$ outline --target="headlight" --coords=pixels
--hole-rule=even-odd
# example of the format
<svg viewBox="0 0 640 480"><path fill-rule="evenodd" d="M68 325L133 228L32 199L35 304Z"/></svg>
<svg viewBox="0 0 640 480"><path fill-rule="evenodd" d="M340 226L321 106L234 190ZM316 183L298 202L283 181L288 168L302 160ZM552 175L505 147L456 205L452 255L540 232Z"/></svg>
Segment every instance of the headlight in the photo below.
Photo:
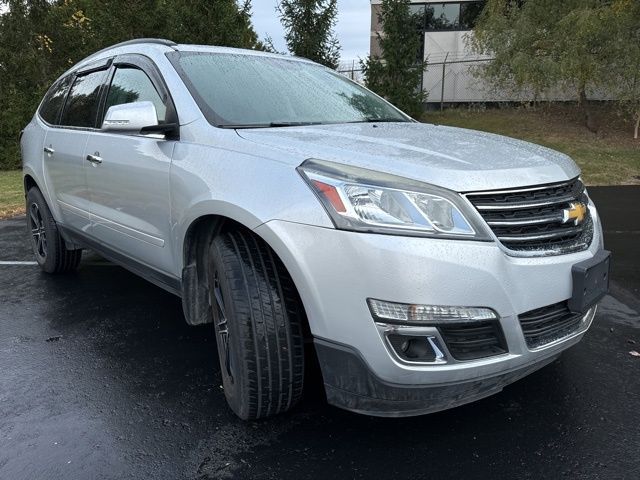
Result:
<svg viewBox="0 0 640 480"><path fill-rule="evenodd" d="M473 214L466 206L463 199L457 194L448 190L399 177L369 170L318 160L307 160L297 169L322 202L337 228L347 230L408 235L485 239L489 238L481 223L472 218Z"/></svg>

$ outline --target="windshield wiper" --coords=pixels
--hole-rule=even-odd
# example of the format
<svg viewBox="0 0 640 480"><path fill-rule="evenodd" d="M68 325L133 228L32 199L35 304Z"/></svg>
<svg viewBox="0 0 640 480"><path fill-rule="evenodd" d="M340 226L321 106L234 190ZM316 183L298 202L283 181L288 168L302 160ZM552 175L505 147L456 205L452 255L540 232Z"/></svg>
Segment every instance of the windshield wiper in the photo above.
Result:
<svg viewBox="0 0 640 480"><path fill-rule="evenodd" d="M319 125L323 123L321 122L308 122L310 121L305 122L299 121L301 122L272 122L268 125L271 127L285 127L298 126Z"/></svg>
<svg viewBox="0 0 640 480"><path fill-rule="evenodd" d="M394 122L401 123L405 123L409 122L409 121L405 119L391 118L381 118L367 117L366 119L350 122L348 123L379 123L377 122L384 123L390 123Z"/></svg>
<svg viewBox="0 0 640 480"><path fill-rule="evenodd" d="M269 122L271 123L257 124L228 124L218 125L222 128L233 129L239 129L262 128L291 127L300 126L317 125L321 125L323 122Z"/></svg>
<svg viewBox="0 0 640 480"><path fill-rule="evenodd" d="M410 122L410 120L391 118L367 118L360 120L349 121L343 122L323 122L301 121L281 122L277 122L250 124L226 124L218 125L220 128L235 129L268 128L291 127L317 125L325 125L345 123L367 123L390 122L396 122L403 123Z"/></svg>

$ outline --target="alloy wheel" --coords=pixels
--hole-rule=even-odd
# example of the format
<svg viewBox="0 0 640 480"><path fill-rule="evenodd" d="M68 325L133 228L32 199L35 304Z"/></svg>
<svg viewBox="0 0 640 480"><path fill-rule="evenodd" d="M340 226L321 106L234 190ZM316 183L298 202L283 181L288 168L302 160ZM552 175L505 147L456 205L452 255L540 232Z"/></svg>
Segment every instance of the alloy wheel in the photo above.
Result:
<svg viewBox="0 0 640 480"><path fill-rule="evenodd" d="M32 238L32 243L35 254L44 259L47 255L47 242L45 224L42 215L38 206L36 203L32 203L29 210L29 219Z"/></svg>

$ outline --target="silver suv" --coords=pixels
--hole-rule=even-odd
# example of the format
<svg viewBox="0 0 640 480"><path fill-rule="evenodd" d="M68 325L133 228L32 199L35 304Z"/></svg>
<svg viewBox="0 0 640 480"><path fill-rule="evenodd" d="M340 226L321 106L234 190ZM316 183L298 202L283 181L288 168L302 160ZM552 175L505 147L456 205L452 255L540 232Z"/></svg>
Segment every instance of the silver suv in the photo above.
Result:
<svg viewBox="0 0 640 480"><path fill-rule="evenodd" d="M320 363L328 403L353 411L382 416L416 415L446 409L496 393L506 385L546 365L583 336L594 318L597 302L608 289L609 252L604 250L600 221L572 160L559 152L505 137L462 129L418 123L373 93L328 69L306 60L252 51L177 44L164 40L135 40L100 51L71 68L50 89L21 138L28 217L35 257L46 273L70 272L79 266L82 248L89 248L182 298L185 319L191 325L214 323L225 395L232 410L242 419L256 419L288 410L301 398L306 350Z"/></svg>

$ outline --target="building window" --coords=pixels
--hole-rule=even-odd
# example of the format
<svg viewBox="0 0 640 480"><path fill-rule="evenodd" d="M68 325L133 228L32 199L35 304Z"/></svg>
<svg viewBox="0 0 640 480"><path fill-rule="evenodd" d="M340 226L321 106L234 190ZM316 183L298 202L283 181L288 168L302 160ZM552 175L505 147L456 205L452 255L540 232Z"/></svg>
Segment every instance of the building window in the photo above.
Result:
<svg viewBox="0 0 640 480"><path fill-rule="evenodd" d="M476 24L477 20L480 15L482 11L484 6L484 2L476 2L462 3L461 5L460 18L460 28L465 30L474 28Z"/></svg>
<svg viewBox="0 0 640 480"><path fill-rule="evenodd" d="M456 3L445 3L441 4L431 4L426 6L426 30L454 30L459 28L459 24L460 4Z"/></svg>
<svg viewBox="0 0 640 480"><path fill-rule="evenodd" d="M418 50L416 53L416 63L419 64L424 61L425 25L425 4L418 4L416 5L410 5L410 11L412 16L412 20L417 33L420 38L420 41Z"/></svg>
<svg viewBox="0 0 640 480"><path fill-rule="evenodd" d="M466 2L451 2L420 4L413 4L410 8L415 17L415 22L419 29L426 31L470 30L475 26L476 21L484 6L485 1L470 1Z"/></svg>

